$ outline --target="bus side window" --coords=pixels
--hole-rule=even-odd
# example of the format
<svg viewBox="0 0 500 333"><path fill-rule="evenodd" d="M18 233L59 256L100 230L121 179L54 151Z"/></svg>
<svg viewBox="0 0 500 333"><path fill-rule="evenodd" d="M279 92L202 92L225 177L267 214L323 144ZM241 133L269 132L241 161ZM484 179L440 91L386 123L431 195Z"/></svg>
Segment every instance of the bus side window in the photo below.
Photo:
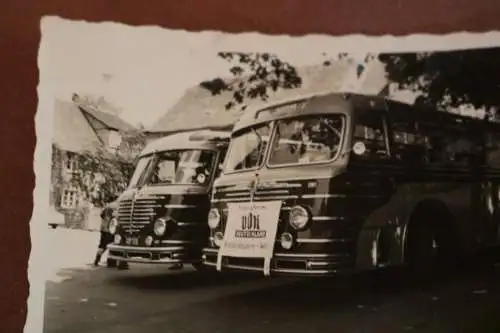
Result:
<svg viewBox="0 0 500 333"><path fill-rule="evenodd" d="M428 137L418 131L416 123L410 120L406 121L402 120L397 120L392 123L392 151L395 159L407 164L412 165L416 163L425 163L428 158L427 153Z"/></svg>
<svg viewBox="0 0 500 333"><path fill-rule="evenodd" d="M477 150L476 149L477 144L469 131L448 125L434 126L428 126L422 130L429 134L430 140L429 152L430 154L430 164L443 165L454 167L466 167L470 166L472 162L476 161Z"/></svg>
<svg viewBox="0 0 500 333"><path fill-rule="evenodd" d="M384 158L388 156L388 151L386 141L386 133L384 125L384 118L379 114L375 112L361 112L357 118L354 130L353 142L362 141L366 147L366 151L365 156Z"/></svg>

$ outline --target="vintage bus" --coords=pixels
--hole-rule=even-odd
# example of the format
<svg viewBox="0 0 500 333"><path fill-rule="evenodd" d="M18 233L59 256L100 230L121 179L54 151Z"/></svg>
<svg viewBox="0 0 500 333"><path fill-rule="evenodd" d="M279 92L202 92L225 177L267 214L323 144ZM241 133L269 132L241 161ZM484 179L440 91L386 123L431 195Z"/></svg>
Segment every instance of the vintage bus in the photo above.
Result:
<svg viewBox="0 0 500 333"><path fill-rule="evenodd" d="M230 132L201 130L174 134L154 141L148 144L139 155L136 167L127 189L117 200L118 207L116 216L111 225L111 231L114 235L114 242L108 246L109 258L125 262L169 264L173 265L192 264L196 269L204 268L201 264L201 252L209 237L209 229L207 225L207 218L210 207L210 193L213 181L218 175L229 141Z"/></svg>
<svg viewBox="0 0 500 333"><path fill-rule="evenodd" d="M325 93L300 98L246 112L235 125L222 174L214 184L208 222L210 229L210 244L203 251L203 263L220 271L231 270L259 271L266 275L284 274L316 276L372 270L384 267L408 267L414 276L429 277L440 267L451 267L483 247L499 245L500 124L435 110L426 109L380 97L345 93Z"/></svg>

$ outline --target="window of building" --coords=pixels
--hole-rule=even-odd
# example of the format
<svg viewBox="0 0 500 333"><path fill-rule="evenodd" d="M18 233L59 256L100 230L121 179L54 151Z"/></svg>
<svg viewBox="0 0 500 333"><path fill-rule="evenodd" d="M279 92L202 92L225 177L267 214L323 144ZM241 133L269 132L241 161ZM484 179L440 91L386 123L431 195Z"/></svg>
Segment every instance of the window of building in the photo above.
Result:
<svg viewBox="0 0 500 333"><path fill-rule="evenodd" d="M68 209L76 208L80 205L82 197L81 192L76 188L67 186L62 189L61 198L61 208Z"/></svg>

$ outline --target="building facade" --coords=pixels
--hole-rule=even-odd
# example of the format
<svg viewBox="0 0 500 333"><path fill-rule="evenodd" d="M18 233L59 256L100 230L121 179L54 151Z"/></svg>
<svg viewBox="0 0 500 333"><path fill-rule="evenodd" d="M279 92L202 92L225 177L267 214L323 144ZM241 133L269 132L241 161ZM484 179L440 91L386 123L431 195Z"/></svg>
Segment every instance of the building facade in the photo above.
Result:
<svg viewBox="0 0 500 333"><path fill-rule="evenodd" d="M99 222L98 215L101 208L94 205L92 198L100 195L101 189L99 185L103 180L99 173L84 172L82 165L86 158L92 158L93 154L100 154L104 151L114 151L122 142L122 133L136 129L115 115L101 111L79 104L77 98L72 101L56 100L54 106L54 132L52 144L52 158L50 200L51 216L64 215L65 226L72 228L97 229ZM87 190L91 188L91 193Z"/></svg>

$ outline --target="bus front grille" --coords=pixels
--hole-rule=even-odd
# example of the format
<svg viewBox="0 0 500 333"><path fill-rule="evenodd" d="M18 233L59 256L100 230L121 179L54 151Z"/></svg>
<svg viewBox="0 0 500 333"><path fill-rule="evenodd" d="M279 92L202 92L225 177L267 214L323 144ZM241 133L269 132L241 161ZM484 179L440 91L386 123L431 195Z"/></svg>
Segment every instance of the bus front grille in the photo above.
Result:
<svg viewBox="0 0 500 333"><path fill-rule="evenodd" d="M161 206L157 203L157 199L151 198L142 198L137 200L129 199L120 201L118 211L118 222L122 230L129 233L138 232L151 222L156 214L156 209Z"/></svg>

